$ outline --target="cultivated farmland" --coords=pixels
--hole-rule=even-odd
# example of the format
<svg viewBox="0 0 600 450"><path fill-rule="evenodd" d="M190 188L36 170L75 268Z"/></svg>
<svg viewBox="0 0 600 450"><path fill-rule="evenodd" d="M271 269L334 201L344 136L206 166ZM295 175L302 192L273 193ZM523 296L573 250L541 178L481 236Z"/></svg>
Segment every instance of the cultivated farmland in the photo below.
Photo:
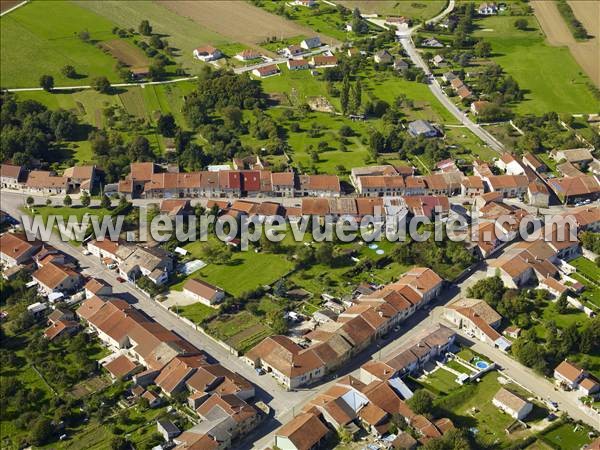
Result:
<svg viewBox="0 0 600 450"><path fill-rule="evenodd" d="M204 28L223 33L233 41L251 45L260 43L273 36L281 39L301 35L315 35L314 31L310 29L260 9L244 2L232 1L205 1L201 2L161 0L160 4L179 15L190 19ZM320 34L322 41L330 43L335 41L331 38Z"/></svg>
<svg viewBox="0 0 600 450"><path fill-rule="evenodd" d="M149 60L140 49L125 41L117 39L112 40L101 43L101 47L111 54L115 58L130 67L145 67L151 64Z"/></svg>
<svg viewBox="0 0 600 450"><path fill-rule="evenodd" d="M600 29L600 3L591 1L573 1L569 2L577 18L594 37L585 41L576 41L553 2L543 1L532 1L531 4L542 28L550 44L557 47L567 46L575 59L597 86L600 87L600 65L597 58L600 53L600 41L596 35Z"/></svg>

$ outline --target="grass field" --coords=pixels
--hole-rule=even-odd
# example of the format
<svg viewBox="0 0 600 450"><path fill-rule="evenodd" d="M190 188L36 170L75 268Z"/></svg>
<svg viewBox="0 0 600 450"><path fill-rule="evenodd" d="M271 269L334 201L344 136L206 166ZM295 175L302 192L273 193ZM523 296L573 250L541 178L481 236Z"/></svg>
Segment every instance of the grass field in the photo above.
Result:
<svg viewBox="0 0 600 450"><path fill-rule="evenodd" d="M193 49L206 44L210 44L224 50L229 45L235 42L217 31L213 31L204 27L184 16L177 14L155 2L147 0L141 0L133 2L94 0L75 1L80 6L122 27L137 29L141 20L149 20L154 32L163 35L168 41L170 46L176 48L175 60L191 73L196 73L203 64L193 59L192 54Z"/></svg>
<svg viewBox="0 0 600 450"><path fill-rule="evenodd" d="M41 74L53 75L56 85L67 85L88 84L90 77L105 76L114 81L119 80L115 70L115 60L109 55L104 53L92 43L85 43L78 36L79 31L88 30L93 41L100 41L114 38L111 32L114 23L67 1L34 1L2 17L0 30L1 40L0 64L1 86L6 87L38 87ZM86 77L74 80L64 77L60 72L61 68L68 64L74 66L78 74Z"/></svg>
<svg viewBox="0 0 600 450"><path fill-rule="evenodd" d="M377 14L387 16L406 16L414 20L425 20L433 17L443 10L447 2L444 0L419 0L415 1L409 0L343 0L338 2L349 9L359 8L362 14Z"/></svg>
<svg viewBox="0 0 600 450"><path fill-rule="evenodd" d="M200 323L207 319L212 317L218 313L216 309L201 303L195 303L190 305L173 307L171 309L175 311L182 316L187 318L195 323Z"/></svg>
<svg viewBox="0 0 600 450"><path fill-rule="evenodd" d="M493 447L502 448L531 434L531 429L513 432L509 435L504 431L515 419L501 412L497 407L492 404L492 399L501 386L496 372L491 372L482 377L479 383L466 385L452 390L445 396L439 396L436 401L439 406L453 413L453 421L456 426L473 428L477 429L476 439L485 448ZM532 413L531 417L535 418L542 415ZM523 391L521 395L527 396ZM511 386L511 390L516 387Z"/></svg>
<svg viewBox="0 0 600 450"><path fill-rule="evenodd" d="M286 260L285 255L281 255L266 253L259 253L249 250L234 253L232 260L227 264L211 264L193 274L194 278L202 279L223 289L233 296L255 289L260 286L274 283L292 269L292 263ZM199 250L203 244L200 240L183 247L195 258L203 259ZM184 282L172 287L179 290Z"/></svg>
<svg viewBox="0 0 600 450"><path fill-rule="evenodd" d="M40 102L45 105L50 109L56 109L60 108L72 111L79 117L82 122L88 123L101 129L104 125L103 110L107 107L113 105L123 106L118 95L108 95L100 94L92 90L80 90L78 91L63 91L50 93L43 91L35 91L19 92L17 96L21 99L32 99Z"/></svg>
<svg viewBox="0 0 600 450"><path fill-rule="evenodd" d="M475 37L482 38L490 42L494 53L491 59L499 64L516 79L522 89L526 90L525 100L519 103L515 109L520 114L541 114L551 111L562 113L590 113L598 110L598 103L591 94L586 85L589 80L572 56L567 48L554 47L548 44L537 23L530 17L526 17L529 23L530 30L526 31L515 30L513 23L519 17L511 16L494 16L478 21L479 30L475 32Z"/></svg>

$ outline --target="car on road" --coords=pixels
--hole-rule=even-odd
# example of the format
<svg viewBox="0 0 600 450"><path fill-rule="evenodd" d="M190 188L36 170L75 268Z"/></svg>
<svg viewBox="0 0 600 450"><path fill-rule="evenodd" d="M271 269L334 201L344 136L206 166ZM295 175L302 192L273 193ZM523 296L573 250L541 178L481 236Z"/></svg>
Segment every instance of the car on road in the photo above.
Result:
<svg viewBox="0 0 600 450"><path fill-rule="evenodd" d="M87 256L91 255L91 252L88 250L83 250L82 253L83 255Z"/></svg>
<svg viewBox="0 0 600 450"><path fill-rule="evenodd" d="M258 375L261 376L259 375L264 375L266 373L264 369L262 368L256 368L255 370Z"/></svg>
<svg viewBox="0 0 600 450"><path fill-rule="evenodd" d="M119 276L118 278L117 276L117 281L119 281L121 283L125 282L126 280L123 278Z"/></svg>

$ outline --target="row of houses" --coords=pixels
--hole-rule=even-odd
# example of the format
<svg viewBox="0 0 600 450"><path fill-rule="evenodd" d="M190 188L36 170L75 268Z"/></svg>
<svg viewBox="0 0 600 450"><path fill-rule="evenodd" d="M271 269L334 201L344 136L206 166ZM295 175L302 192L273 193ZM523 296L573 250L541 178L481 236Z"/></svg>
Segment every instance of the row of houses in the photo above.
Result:
<svg viewBox="0 0 600 450"><path fill-rule="evenodd" d="M335 175L297 175L293 172L273 172L266 170L230 170L230 169L184 173L176 172L160 172L158 167L153 163L149 162L131 163L130 172L126 179L119 181L118 192L131 198L143 197L148 198L165 198L228 197L255 197L260 195L285 197L304 196L339 196L341 192L339 178Z"/></svg>
<svg viewBox="0 0 600 450"><path fill-rule="evenodd" d="M337 66L338 60L336 56L332 55L315 55L310 60L302 58L290 58L286 63L288 69L293 71L302 70L324 68ZM275 75L281 72L277 64L270 64L258 67L252 70L252 74L258 77L263 78Z"/></svg>
<svg viewBox="0 0 600 450"><path fill-rule="evenodd" d="M28 193L43 194L48 195L74 193L85 191L89 193L95 189L99 182L99 173L96 167L92 165L86 166L76 166L65 169L61 177L52 171L36 170L29 171L25 168L21 166L8 164L0 164L0 187L4 189L10 189L17 190Z"/></svg>
<svg viewBox="0 0 600 450"><path fill-rule="evenodd" d="M202 420L196 425L173 439L178 448L229 448L238 437L247 433L259 423L261 417L257 409L246 401L255 396L255 386L242 376L218 364L210 363L206 354L173 332L168 330L123 300L92 295L76 311L77 315L114 354L105 361L105 367L114 379L133 379L134 389L142 392L150 385L157 385L166 396L185 393L190 407Z"/></svg>
<svg viewBox="0 0 600 450"><path fill-rule="evenodd" d="M402 275L397 282L387 285L376 291L359 296L354 304L340 314L336 319L322 323L303 337L303 341L298 343L285 336L272 336L265 339L246 354L243 358L255 368L263 368L287 388L291 389L316 382L366 348L379 337L413 314L416 310L429 302L438 295L442 287L443 281L435 272L427 268L414 268Z"/></svg>
<svg viewBox="0 0 600 450"><path fill-rule="evenodd" d="M389 441L394 448L415 448L418 444L423 445L432 439L441 437L454 426L450 419L442 418L431 420L424 416L415 413L405 401L412 396L412 392L403 381L401 377L415 371L428 361L448 351L455 339L455 335L449 328L439 325L425 330L408 345L386 362L372 360L361 367L358 378L347 376L340 379L332 386L308 402L297 416L276 431L274 444L279 448L299 450L307 450L315 448L326 439L331 432L343 430L354 435L361 428L376 437L389 436ZM403 417L415 433L410 435L407 431L396 430L392 419L398 415Z"/></svg>

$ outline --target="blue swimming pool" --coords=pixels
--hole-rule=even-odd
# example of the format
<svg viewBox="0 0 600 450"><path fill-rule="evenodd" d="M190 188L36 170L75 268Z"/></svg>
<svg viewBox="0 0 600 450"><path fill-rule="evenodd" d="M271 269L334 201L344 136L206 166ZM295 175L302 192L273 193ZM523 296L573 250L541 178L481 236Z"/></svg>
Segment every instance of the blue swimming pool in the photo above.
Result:
<svg viewBox="0 0 600 450"><path fill-rule="evenodd" d="M480 369L485 369L489 367L489 365L487 362L480 360L475 363L475 366Z"/></svg>

